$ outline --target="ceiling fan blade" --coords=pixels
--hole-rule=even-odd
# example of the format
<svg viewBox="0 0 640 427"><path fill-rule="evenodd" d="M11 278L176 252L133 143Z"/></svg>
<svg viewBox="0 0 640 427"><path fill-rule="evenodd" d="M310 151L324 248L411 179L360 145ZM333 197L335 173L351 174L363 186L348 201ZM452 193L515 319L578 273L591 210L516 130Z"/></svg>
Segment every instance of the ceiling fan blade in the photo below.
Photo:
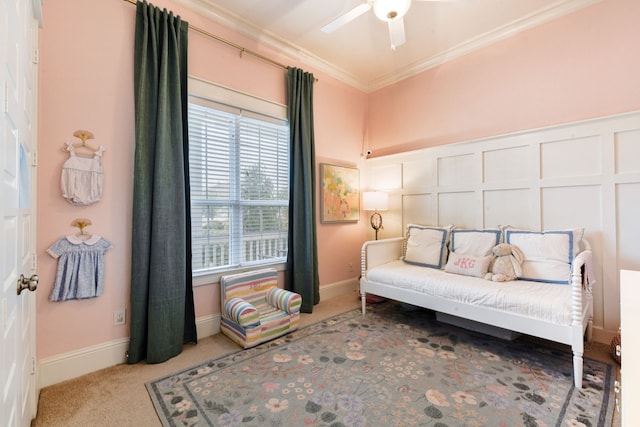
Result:
<svg viewBox="0 0 640 427"><path fill-rule="evenodd" d="M326 33L330 33L332 32L370 10L372 6L369 2L361 4L322 27L321 31Z"/></svg>
<svg viewBox="0 0 640 427"><path fill-rule="evenodd" d="M388 22L389 32L391 44L391 48L395 51L396 48L406 42L403 18L399 18Z"/></svg>

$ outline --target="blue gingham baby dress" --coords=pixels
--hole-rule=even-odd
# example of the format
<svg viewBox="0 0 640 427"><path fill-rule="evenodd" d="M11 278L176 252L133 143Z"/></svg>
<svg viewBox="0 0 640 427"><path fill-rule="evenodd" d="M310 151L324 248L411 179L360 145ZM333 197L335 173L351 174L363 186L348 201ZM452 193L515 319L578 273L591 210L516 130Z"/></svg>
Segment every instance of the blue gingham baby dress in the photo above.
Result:
<svg viewBox="0 0 640 427"><path fill-rule="evenodd" d="M99 236L93 235L85 241L74 235L70 235L56 241L46 252L59 261L55 283L50 296L50 301L61 301L96 297L102 295L104 284L104 253L111 248L111 243Z"/></svg>

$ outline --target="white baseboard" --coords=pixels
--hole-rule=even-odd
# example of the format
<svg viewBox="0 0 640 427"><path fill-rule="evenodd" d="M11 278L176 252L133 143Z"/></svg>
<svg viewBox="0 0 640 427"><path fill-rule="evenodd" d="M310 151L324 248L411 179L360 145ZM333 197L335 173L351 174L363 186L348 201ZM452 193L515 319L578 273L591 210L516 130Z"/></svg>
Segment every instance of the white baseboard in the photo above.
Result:
<svg viewBox="0 0 640 427"><path fill-rule="evenodd" d="M41 359L38 364L38 389L42 388L105 368L126 362L125 354L128 349L129 339L128 337L76 350L72 352L66 353L48 358Z"/></svg>
<svg viewBox="0 0 640 427"><path fill-rule="evenodd" d="M605 330L601 327L596 327L594 326L592 331L593 335L593 341L606 344L610 344L612 340L618 331L611 331Z"/></svg>
<svg viewBox="0 0 640 427"><path fill-rule="evenodd" d="M359 292L359 282L357 278L352 278L344 281L336 282L326 285L320 287L320 299L321 301L332 298L345 295L350 295L352 296L358 292Z"/></svg>
<svg viewBox="0 0 640 427"><path fill-rule="evenodd" d="M126 363L126 351L128 350L129 338L127 337L80 349L40 360L38 364L38 389L119 364ZM350 279L326 285L320 287L321 300L346 295L352 295L358 290L358 279ZM203 338L220 333L220 313L200 317L196 319L197 337Z"/></svg>
<svg viewBox="0 0 640 427"><path fill-rule="evenodd" d="M38 389L116 365L126 363L126 353L128 349L129 341L128 337L96 345L40 360L38 364ZM220 314L213 314L196 319L197 336L202 338L216 334L220 332Z"/></svg>
<svg viewBox="0 0 640 427"><path fill-rule="evenodd" d="M218 334L221 330L220 323L220 314L213 314L211 315L204 316L196 319L197 337L202 338Z"/></svg>

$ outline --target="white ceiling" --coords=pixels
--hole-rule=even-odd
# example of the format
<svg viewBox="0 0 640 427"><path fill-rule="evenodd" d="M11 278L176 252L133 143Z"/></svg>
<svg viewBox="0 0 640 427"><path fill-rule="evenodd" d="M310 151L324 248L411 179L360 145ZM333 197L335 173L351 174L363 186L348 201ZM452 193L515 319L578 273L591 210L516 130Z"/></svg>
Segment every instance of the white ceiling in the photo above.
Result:
<svg viewBox="0 0 640 427"><path fill-rule="evenodd" d="M330 34L323 33L319 28L367 0L176 0L191 9L262 43L274 47L299 60L365 92L370 92L491 43L575 11L601 0L476 0L414 1L404 19L407 43L391 51L387 24L377 19L371 10Z"/></svg>

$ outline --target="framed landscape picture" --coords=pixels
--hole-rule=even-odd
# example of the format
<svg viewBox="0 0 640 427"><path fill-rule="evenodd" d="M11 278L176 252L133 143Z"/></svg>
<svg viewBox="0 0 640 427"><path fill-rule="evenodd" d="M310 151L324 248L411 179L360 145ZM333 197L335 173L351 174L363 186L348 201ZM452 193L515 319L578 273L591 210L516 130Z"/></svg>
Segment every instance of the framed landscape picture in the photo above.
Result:
<svg viewBox="0 0 640 427"><path fill-rule="evenodd" d="M321 213L321 223L355 222L359 221L360 209L359 170L356 168L320 163L321 193L320 201Z"/></svg>

